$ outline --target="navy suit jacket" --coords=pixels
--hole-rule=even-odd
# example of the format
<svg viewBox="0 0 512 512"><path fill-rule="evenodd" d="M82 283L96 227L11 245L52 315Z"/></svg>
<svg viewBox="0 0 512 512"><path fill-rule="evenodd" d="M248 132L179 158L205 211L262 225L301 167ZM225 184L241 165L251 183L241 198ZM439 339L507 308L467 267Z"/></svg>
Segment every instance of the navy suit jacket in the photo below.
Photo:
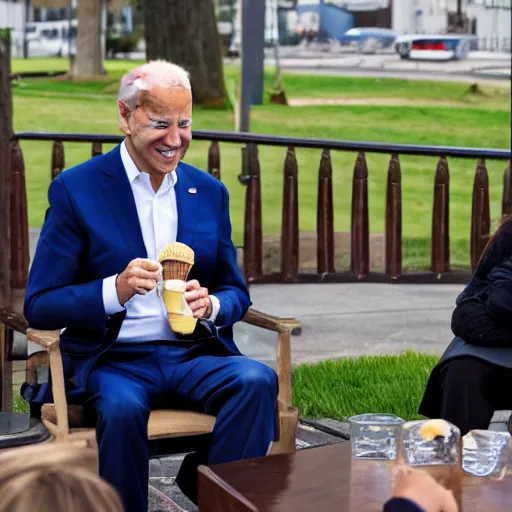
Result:
<svg viewBox="0 0 512 512"><path fill-rule="evenodd" d="M125 312L118 313L109 317L105 314L102 295L103 278L122 272L133 258L147 256L132 190L122 162L119 145L109 153L94 158L63 173L51 183L48 194L50 206L47 211L29 276L24 311L28 323L32 328L50 330L65 328L61 341L68 397L72 403L83 399L88 375L98 359L116 340ZM206 173L181 162L176 169L178 179L175 187L178 216L177 240L190 246L195 251L195 263L188 278L196 279L220 300L220 311L214 325L210 322L200 321L194 333L195 338L216 337L228 354L241 354L233 342L232 325L243 318L250 304L248 289L237 265L236 250L232 242L228 192L223 184ZM48 385L34 387L25 385L22 394L30 402L46 402L52 399Z"/></svg>

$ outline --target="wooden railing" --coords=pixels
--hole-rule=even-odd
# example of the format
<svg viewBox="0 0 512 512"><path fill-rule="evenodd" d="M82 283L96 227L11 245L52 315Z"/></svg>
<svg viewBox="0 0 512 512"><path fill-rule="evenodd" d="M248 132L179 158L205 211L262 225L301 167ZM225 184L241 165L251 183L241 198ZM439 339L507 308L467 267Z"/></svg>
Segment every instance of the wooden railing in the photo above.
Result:
<svg viewBox="0 0 512 512"><path fill-rule="evenodd" d="M382 282L467 282L470 271L451 271L450 266L449 225L449 180L448 158L454 157L477 161L473 187L470 252L471 265L473 269L489 237L490 227L489 191L486 159L510 161L511 152L505 150L423 146L291 138L242 133L199 131L194 133L194 140L211 141L208 154L208 172L221 180L220 143L242 144L242 171L238 179L246 186L245 216L243 246L244 273L248 283L288 282L352 282L359 281ZM435 156L439 158L435 175L432 223L431 263L429 272L402 272L402 202L400 155ZM91 156L102 154L102 144L119 143L123 137L112 135L41 133L17 133L12 143L11 235L10 252L12 289L24 289L28 266L28 235L23 157L19 144L20 140L53 141L51 170L52 178L61 173L65 167L64 142L81 142L91 144ZM258 152L258 146L282 146L287 148L284 165L284 174L280 255L280 272L264 273L263 264L261 173ZM314 148L322 150L318 176L317 232L317 272L310 273L299 272L299 231L298 168L294 148ZM352 190L350 270L341 272L335 268L334 247L333 196L331 154L332 150L357 152L353 173ZM384 272L373 272L370 267L369 242L368 175L366 153L390 154L387 176L385 234L385 259ZM512 213L512 177L509 162L505 169L502 205L503 214Z"/></svg>
<svg viewBox="0 0 512 512"><path fill-rule="evenodd" d="M476 161L473 189L470 242L471 266L475 266L489 237L490 229L489 188L486 160L510 161L511 151L496 150L402 145L289 138L237 133L207 132L194 132L194 139L211 141L208 153L208 173L221 180L220 143L242 144L242 171L238 180L246 187L244 236L243 240L244 274L248 283L283 282L439 282L464 283L470 278L470 271L451 271L449 237L449 179L448 158L456 157ZM10 373L10 363L5 350L13 344L6 339L13 331L24 332L26 325L21 313L29 269L29 242L24 159L19 140L52 141L51 177L55 179L65 168L64 142L81 142L91 144L91 156L102 154L102 144L117 144L123 139L119 136L23 132L13 136L10 145L10 174L0 169L10 190L9 208L0 208L0 225L10 225L8 240L0 245L0 275L6 301L0 305L0 374L5 384ZM402 271L402 202L400 155L435 156L439 158L435 175L432 224L431 267L429 272L411 273ZM280 245L280 272L265 274L263 263L261 171L258 154L258 146L285 146L282 218ZM322 150L318 175L317 232L317 268L315 273L299 272L299 226L298 171L295 148L314 148ZM352 189L350 271L341 272L336 269L334 256L333 187L332 151L348 151L357 153L353 174ZM370 267L367 153L381 153L390 155L387 175L385 233L385 267L383 272L374 272ZM504 173L502 214L512 214L512 175L509 161ZM0 406L8 411L12 401L11 386L0 386Z"/></svg>

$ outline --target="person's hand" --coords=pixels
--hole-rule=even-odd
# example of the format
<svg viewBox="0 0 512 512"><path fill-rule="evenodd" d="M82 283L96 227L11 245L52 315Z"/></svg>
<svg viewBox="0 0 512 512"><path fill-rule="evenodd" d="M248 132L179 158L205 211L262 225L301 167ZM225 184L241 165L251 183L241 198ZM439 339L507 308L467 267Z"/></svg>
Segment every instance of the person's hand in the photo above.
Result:
<svg viewBox="0 0 512 512"><path fill-rule="evenodd" d="M142 295L146 294L155 288L158 280L161 279L161 266L158 262L148 259L138 258L131 261L123 272L119 274L116 280L116 289L119 302L122 306L132 297L137 294Z"/></svg>
<svg viewBox="0 0 512 512"><path fill-rule="evenodd" d="M414 502L426 512L458 512L458 506L452 492L446 489L435 481L433 477L426 472L421 470L412 470L409 468L399 468L394 473L394 482L392 496L409 499Z"/></svg>
<svg viewBox="0 0 512 512"><path fill-rule="evenodd" d="M184 296L189 306L193 312L193 316L198 319L210 316L212 309L211 302L207 288L201 287L199 282L196 280L191 280L186 283L186 291Z"/></svg>

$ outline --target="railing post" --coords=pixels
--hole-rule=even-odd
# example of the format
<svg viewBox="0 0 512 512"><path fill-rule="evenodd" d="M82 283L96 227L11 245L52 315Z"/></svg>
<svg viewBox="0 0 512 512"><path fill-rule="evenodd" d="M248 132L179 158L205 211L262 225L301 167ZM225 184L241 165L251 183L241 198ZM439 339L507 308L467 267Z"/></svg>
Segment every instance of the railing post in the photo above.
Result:
<svg viewBox="0 0 512 512"><path fill-rule="evenodd" d="M243 153L242 160L248 167L248 173L244 169L244 174L248 174L249 178L247 184L245 208L244 243L244 274L247 282L249 283L258 279L262 274L262 223L260 169L257 146L252 143L242 150Z"/></svg>
<svg viewBox="0 0 512 512"><path fill-rule="evenodd" d="M334 266L334 230L333 207L332 168L329 150L323 150L319 170L317 211L317 270L318 274L331 273L335 271Z"/></svg>
<svg viewBox="0 0 512 512"><path fill-rule="evenodd" d="M447 161L445 157L440 157L437 167L435 178L432 219L431 263L431 268L432 272L439 274L450 271L449 223L449 170Z"/></svg>
<svg viewBox="0 0 512 512"><path fill-rule="evenodd" d="M471 269L475 270L481 255L489 239L490 227L490 217L489 188L488 175L484 159L479 159L475 174L472 201L471 238L470 242L471 260Z"/></svg>
<svg viewBox="0 0 512 512"><path fill-rule="evenodd" d="M56 178L60 174L63 172L65 166L64 147L62 141L54 141L52 149L52 155L51 172L52 180Z"/></svg>
<svg viewBox="0 0 512 512"><path fill-rule="evenodd" d="M221 179L220 168L220 153L218 141L212 141L209 148L208 155L208 173L219 180Z"/></svg>
<svg viewBox="0 0 512 512"><path fill-rule="evenodd" d="M29 259L29 240L28 227L27 200L23 154L18 140L14 138L11 144L11 163L12 167L10 204L11 214L11 244L10 248L11 260L11 287L12 307L17 313L22 313L23 309L23 304L28 277Z"/></svg>
<svg viewBox="0 0 512 512"><path fill-rule="evenodd" d="M353 173L352 200L351 223L351 269L355 274L358 280L365 277L369 274L369 222L368 199L368 172L366 160L364 153L359 153L356 160Z"/></svg>
<svg viewBox="0 0 512 512"><path fill-rule="evenodd" d="M100 141L94 141L92 144L92 153L91 153L93 158L97 156L103 155L102 154L102 142Z"/></svg>
<svg viewBox="0 0 512 512"><path fill-rule="evenodd" d="M287 151L284 167L283 201L282 210L281 247L281 277L283 281L292 282L298 280L299 254L299 238L298 215L298 167L294 148L290 146Z"/></svg>
<svg viewBox="0 0 512 512"><path fill-rule="evenodd" d="M386 273L390 278L394 280L398 279L402 271L402 211L401 188L401 173L398 155L394 154L391 158L388 169L386 201L386 219L385 242L386 257L385 264Z"/></svg>
<svg viewBox="0 0 512 512"><path fill-rule="evenodd" d="M512 173L510 161L504 171L504 183L502 201L502 217L512 214Z"/></svg>

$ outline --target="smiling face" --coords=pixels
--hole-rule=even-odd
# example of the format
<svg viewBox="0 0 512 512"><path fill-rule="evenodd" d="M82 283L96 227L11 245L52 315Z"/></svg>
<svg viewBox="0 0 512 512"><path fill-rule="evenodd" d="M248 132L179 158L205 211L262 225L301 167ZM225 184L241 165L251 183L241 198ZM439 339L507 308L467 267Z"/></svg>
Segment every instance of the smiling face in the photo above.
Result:
<svg viewBox="0 0 512 512"><path fill-rule="evenodd" d="M192 137L191 125L192 105L192 96L190 91L182 87L172 87L164 88L155 86L149 91L141 91L137 106L131 110L120 100L119 106L121 130L126 134L126 143L128 151L140 171L148 173L153 176L164 176L173 171L184 156L190 144Z"/></svg>

